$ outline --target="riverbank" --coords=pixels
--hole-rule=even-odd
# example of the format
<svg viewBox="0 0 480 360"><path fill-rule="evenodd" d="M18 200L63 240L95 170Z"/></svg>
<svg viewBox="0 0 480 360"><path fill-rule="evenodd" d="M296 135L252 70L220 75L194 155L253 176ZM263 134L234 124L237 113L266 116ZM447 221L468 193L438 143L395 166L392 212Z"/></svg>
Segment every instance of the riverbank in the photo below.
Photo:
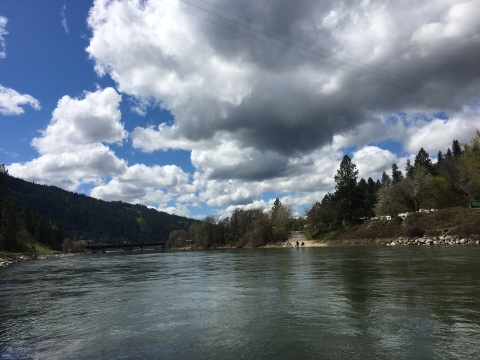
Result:
<svg viewBox="0 0 480 360"><path fill-rule="evenodd" d="M480 236L476 236L464 237L456 235L447 235L443 236L406 237L401 236L393 238L347 239L325 241L325 245L380 245L387 246L410 245L480 245Z"/></svg>
<svg viewBox="0 0 480 360"><path fill-rule="evenodd" d="M295 247L298 240L300 247L314 247L337 246L360 245L394 246L411 245L417 245L421 246L430 245L480 245L480 236L473 235L469 237L464 237L455 235L412 237L381 238L359 239L344 239L332 240L321 242L307 239L301 232L291 232L287 241L280 243L263 246L259 248L282 248ZM26 261L54 259L78 256L88 253L56 253L52 254L30 255L0 255L0 269L13 264ZM187 247L170 249L172 250L199 250L192 246ZM229 246L219 246L211 249L235 249L235 247ZM108 251L111 252L123 252L121 251Z"/></svg>
<svg viewBox="0 0 480 360"><path fill-rule="evenodd" d="M284 247L295 247L298 241L299 247L316 247L327 246L327 244L312 240L308 240L303 232L299 231L293 231L289 233L287 243Z"/></svg>
<svg viewBox="0 0 480 360"><path fill-rule="evenodd" d="M0 255L0 268L6 267L12 264L28 261L37 260L41 260L54 259L71 257L84 254L86 253L56 253L54 254L30 255Z"/></svg>

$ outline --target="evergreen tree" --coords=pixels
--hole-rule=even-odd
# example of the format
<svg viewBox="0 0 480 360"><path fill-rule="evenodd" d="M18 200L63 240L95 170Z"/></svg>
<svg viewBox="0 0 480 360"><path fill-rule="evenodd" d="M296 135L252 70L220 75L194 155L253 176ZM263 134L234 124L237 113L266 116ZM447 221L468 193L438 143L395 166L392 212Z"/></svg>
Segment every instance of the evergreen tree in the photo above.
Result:
<svg viewBox="0 0 480 360"><path fill-rule="evenodd" d="M412 178L413 176L414 167L411 164L410 159L407 159L405 170L406 176Z"/></svg>
<svg viewBox="0 0 480 360"><path fill-rule="evenodd" d="M453 140L452 146L452 150L453 156L459 157L458 156L462 155L462 150L460 144L458 140Z"/></svg>
<svg viewBox="0 0 480 360"><path fill-rule="evenodd" d="M278 197L277 197L271 210L272 214L272 217L275 217L278 212L282 206L281 202Z"/></svg>
<svg viewBox="0 0 480 360"><path fill-rule="evenodd" d="M444 159L442 151L439 151L437 155L437 164L440 164Z"/></svg>
<svg viewBox="0 0 480 360"><path fill-rule="evenodd" d="M388 174L384 171L382 175L381 181L382 187L388 187L392 185L392 181Z"/></svg>
<svg viewBox="0 0 480 360"><path fill-rule="evenodd" d="M414 172L421 168L424 168L429 174L434 175L435 173L434 167L432 163L428 153L425 151L423 147L419 150L419 151L415 158L414 167Z"/></svg>
<svg viewBox="0 0 480 360"><path fill-rule="evenodd" d="M376 183L375 183L371 177L369 177L367 181L367 195L365 199L366 207L368 215L366 215L370 218L374 216L374 209L376 201L376 195L379 188Z"/></svg>
<svg viewBox="0 0 480 360"><path fill-rule="evenodd" d="M358 204L356 191L358 171L355 164L352 163L349 156L345 155L334 178L336 183L335 190L336 188L335 196L338 200L336 208L336 217L335 221L338 226L343 222L352 223L354 219L355 208L356 208Z"/></svg>
<svg viewBox="0 0 480 360"><path fill-rule="evenodd" d="M399 170L398 166L394 163L392 166L392 185L394 185L400 182L404 178L402 173L401 170Z"/></svg>
<svg viewBox="0 0 480 360"><path fill-rule="evenodd" d="M359 207L358 208L358 213L356 214L358 218L363 218L367 219L373 216L373 209L375 202L375 189L374 191L375 186L373 181L370 177L366 182L363 178L358 182L357 189L357 198ZM372 197L372 187L374 192Z"/></svg>

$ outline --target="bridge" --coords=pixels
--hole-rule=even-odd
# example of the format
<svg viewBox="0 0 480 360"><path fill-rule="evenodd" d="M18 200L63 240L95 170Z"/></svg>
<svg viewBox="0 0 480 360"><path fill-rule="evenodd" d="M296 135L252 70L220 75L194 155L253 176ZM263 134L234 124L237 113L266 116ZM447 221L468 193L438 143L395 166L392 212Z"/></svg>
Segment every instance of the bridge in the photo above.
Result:
<svg viewBox="0 0 480 360"><path fill-rule="evenodd" d="M85 249L94 250L92 251L97 251L101 250L103 254L104 253L105 253L107 249L117 249L122 248L127 249L140 248L142 251L144 247L157 247L155 248L161 247L162 250L166 249L165 248L166 241L161 241L163 242L140 243L136 243L114 244L104 244L84 245Z"/></svg>

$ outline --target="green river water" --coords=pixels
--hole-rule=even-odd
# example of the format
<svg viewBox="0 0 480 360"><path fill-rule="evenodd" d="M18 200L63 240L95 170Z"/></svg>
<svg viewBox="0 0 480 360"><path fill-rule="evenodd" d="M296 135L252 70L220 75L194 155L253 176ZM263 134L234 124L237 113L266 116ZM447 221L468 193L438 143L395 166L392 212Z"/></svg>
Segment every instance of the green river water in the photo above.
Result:
<svg viewBox="0 0 480 360"><path fill-rule="evenodd" d="M346 246L342 247L148 252L93 254L71 258L20 263L0 270L0 359L480 359L480 246Z"/></svg>

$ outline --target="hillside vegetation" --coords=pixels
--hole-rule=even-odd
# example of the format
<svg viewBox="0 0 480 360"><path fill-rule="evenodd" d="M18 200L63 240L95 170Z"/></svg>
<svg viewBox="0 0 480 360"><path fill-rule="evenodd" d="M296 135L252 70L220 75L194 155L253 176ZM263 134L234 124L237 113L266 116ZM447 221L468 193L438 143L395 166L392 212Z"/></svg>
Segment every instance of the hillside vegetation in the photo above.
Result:
<svg viewBox="0 0 480 360"><path fill-rule="evenodd" d="M399 237L413 237L449 235L457 235L463 237L478 237L480 234L480 211L466 208L456 207L439 210L428 213L415 213L411 214L404 220L398 217L391 220L379 220L375 219L366 221L362 224L356 225L345 226L335 230L321 233L316 237L324 241L330 243L339 243L352 241L359 243L369 243L373 240L382 239L389 239Z"/></svg>
<svg viewBox="0 0 480 360"><path fill-rule="evenodd" d="M110 243L122 241L143 242L167 240L169 235L173 230L188 229L195 220L158 211L142 205L136 205L120 202L108 202L96 199L83 195L63 190L57 187L36 184L12 177L7 175L6 181L9 188L8 198L22 211L32 211L40 217L58 225L62 231L61 239L56 239L55 243L42 242L54 249L60 249L63 238L78 239L91 239L101 242ZM22 218L18 220L21 224L25 222Z"/></svg>

